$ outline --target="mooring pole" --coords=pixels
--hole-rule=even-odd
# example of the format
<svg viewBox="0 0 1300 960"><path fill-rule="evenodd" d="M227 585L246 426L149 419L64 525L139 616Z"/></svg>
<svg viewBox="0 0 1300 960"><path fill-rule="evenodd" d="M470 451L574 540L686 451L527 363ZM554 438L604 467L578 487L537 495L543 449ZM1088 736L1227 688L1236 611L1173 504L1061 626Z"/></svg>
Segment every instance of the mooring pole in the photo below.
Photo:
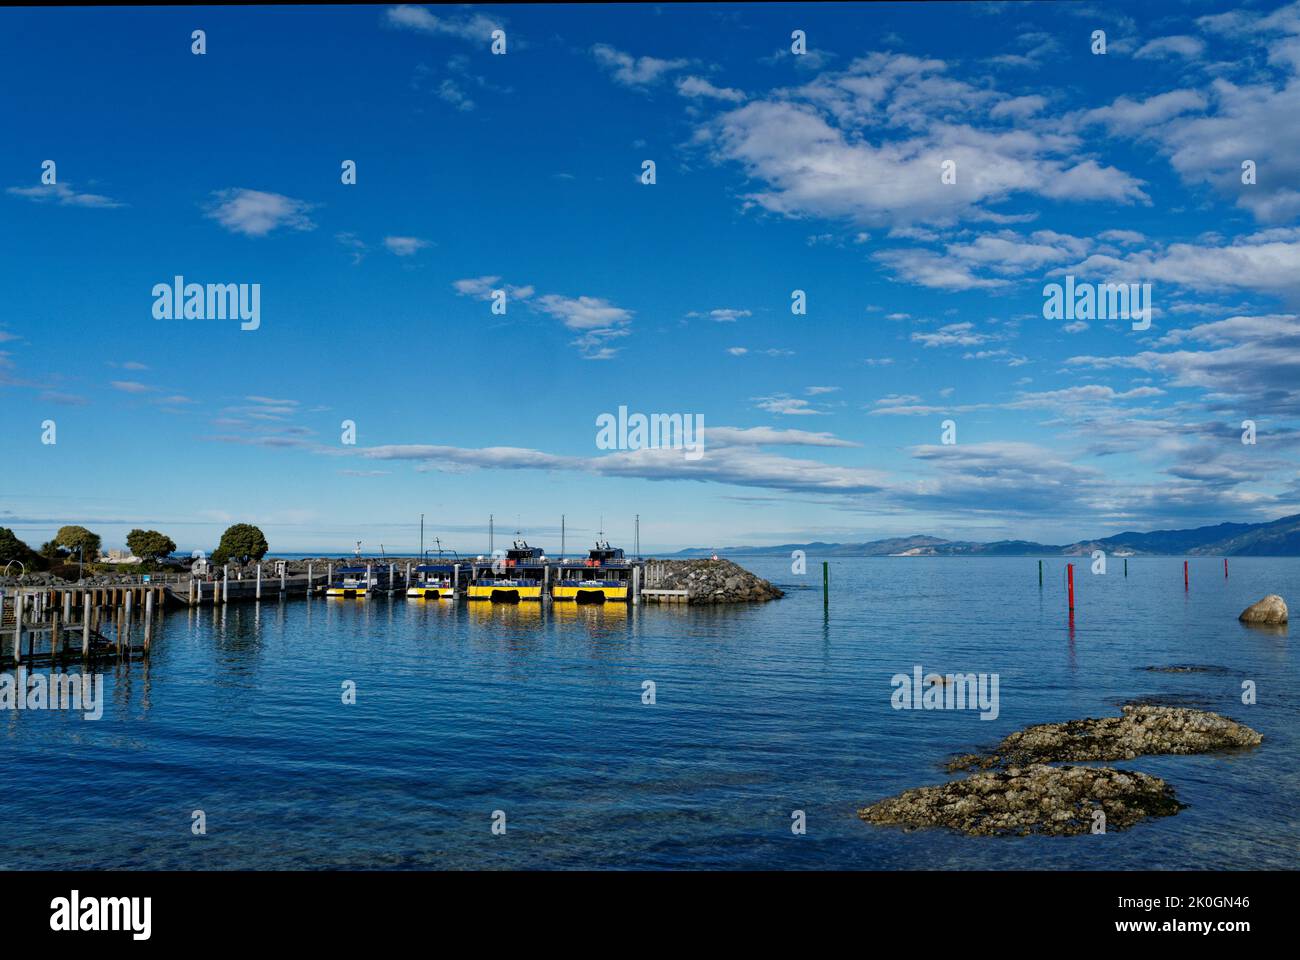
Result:
<svg viewBox="0 0 1300 960"><path fill-rule="evenodd" d="M1068 607L1071 614L1073 614L1075 608L1074 595L1074 564L1067 564L1068 603Z"/></svg>
<svg viewBox="0 0 1300 960"><path fill-rule="evenodd" d="M1124 576L1127 577L1128 575L1128 560L1129 559L1125 558L1124 563Z"/></svg>
<svg viewBox="0 0 1300 960"><path fill-rule="evenodd" d="M92 599L89 591L87 591L84 597L84 606L82 630L82 654L83 658L89 656L92 613Z"/></svg>
<svg viewBox="0 0 1300 960"><path fill-rule="evenodd" d="M154 606L154 593L151 589L146 595L145 602L144 647L146 653L150 650L151 643L153 610Z"/></svg>
<svg viewBox="0 0 1300 960"><path fill-rule="evenodd" d="M1189 588L1188 561L1184 560L1184 579L1185 593Z"/></svg>
<svg viewBox="0 0 1300 960"><path fill-rule="evenodd" d="M307 576L306 595L309 599L312 593L313 577L313 564L309 561L307 568Z"/></svg>
<svg viewBox="0 0 1300 960"><path fill-rule="evenodd" d="M262 597L262 566L260 562L256 566L256 582L255 599L260 600Z"/></svg>
<svg viewBox="0 0 1300 960"><path fill-rule="evenodd" d="M24 598L20 589L15 596L15 624L13 650L13 659L16 664L21 662L21 648L23 613L23 602Z"/></svg>
<svg viewBox="0 0 1300 960"><path fill-rule="evenodd" d="M1224 574L1226 580L1228 577L1228 560L1225 556L1223 563L1224 563Z"/></svg>
<svg viewBox="0 0 1300 960"><path fill-rule="evenodd" d="M823 561L822 565L823 569L823 589L824 611L828 613L829 605L829 566L827 561Z"/></svg>
<svg viewBox="0 0 1300 960"><path fill-rule="evenodd" d="M1040 558L1038 561L1038 578L1040 589L1043 585L1043 562Z"/></svg>

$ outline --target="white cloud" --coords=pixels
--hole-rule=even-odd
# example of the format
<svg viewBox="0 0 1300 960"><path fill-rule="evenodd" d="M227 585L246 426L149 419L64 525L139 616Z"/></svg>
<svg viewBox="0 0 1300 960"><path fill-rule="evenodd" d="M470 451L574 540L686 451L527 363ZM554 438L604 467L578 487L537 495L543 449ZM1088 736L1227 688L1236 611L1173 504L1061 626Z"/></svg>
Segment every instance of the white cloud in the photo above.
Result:
<svg viewBox="0 0 1300 960"><path fill-rule="evenodd" d="M483 14L455 15L435 14L425 7L414 5L401 5L385 10L384 22L391 27L432 35L454 36L462 39L488 42L493 30L499 27L499 22Z"/></svg>
<svg viewBox="0 0 1300 960"><path fill-rule="evenodd" d="M915 332L911 334L911 340L922 344L927 348L939 346L971 346L983 344L995 338L989 335L976 332L971 322L958 322L941 327L937 332L931 333Z"/></svg>
<svg viewBox="0 0 1300 960"><path fill-rule="evenodd" d="M106 196L90 193L80 193L73 189L73 184L64 182L53 184L45 184L27 187L9 187L6 192L12 195L26 198L38 202L53 202L61 206L107 209L121 207L126 205Z"/></svg>
<svg viewBox="0 0 1300 960"><path fill-rule="evenodd" d="M807 400L792 397L782 394L769 397L759 397L754 399L758 408L773 413L784 415L818 415L824 412L813 408Z"/></svg>
<svg viewBox="0 0 1300 960"><path fill-rule="evenodd" d="M698 128L695 142L708 150L716 161L738 163L758 187L744 197L746 204L791 217L845 218L864 225L877 224L905 227L918 223L947 224L963 218L986 219L998 216L984 207L1019 193L1065 200L1104 200L1122 204L1150 202L1137 178L1082 154L1082 139L1048 121L993 131L976 126L981 114L1012 100L985 88L946 77L944 62L894 54L874 54L853 63L847 71L822 75L795 90L781 91L722 114ZM956 183L940 185L940 164L948 159L956 163ZM1023 102L1003 109L1026 111L1036 104ZM941 118L933 109L936 101L948 105Z"/></svg>
<svg viewBox="0 0 1300 960"><path fill-rule="evenodd" d="M706 98L736 103L743 102L746 98L743 92L734 88L718 87L706 79L695 76L679 77L676 83L677 92L684 97L693 98Z"/></svg>
<svg viewBox="0 0 1300 960"><path fill-rule="evenodd" d="M406 257L414 255L420 250L431 246L431 242L417 237L405 236L385 236L384 241L385 247L393 254L400 257Z"/></svg>
<svg viewBox="0 0 1300 960"><path fill-rule="evenodd" d="M256 237L263 236L281 227L302 231L312 230L316 227L306 214L314 207L306 202L278 194L242 188L213 191L214 202L208 206L206 215L231 232Z"/></svg>
<svg viewBox="0 0 1300 960"><path fill-rule="evenodd" d="M597 63L609 71L616 82L629 87L644 87L658 83L667 73L687 67L689 61L682 59L667 60L648 56L635 57L604 43L597 43L591 48L591 52Z"/></svg>
<svg viewBox="0 0 1300 960"><path fill-rule="evenodd" d="M1188 59L1200 58L1205 49L1205 43L1201 39L1186 35L1175 35L1155 39L1145 44L1134 53L1135 59L1164 59L1176 56Z"/></svg>

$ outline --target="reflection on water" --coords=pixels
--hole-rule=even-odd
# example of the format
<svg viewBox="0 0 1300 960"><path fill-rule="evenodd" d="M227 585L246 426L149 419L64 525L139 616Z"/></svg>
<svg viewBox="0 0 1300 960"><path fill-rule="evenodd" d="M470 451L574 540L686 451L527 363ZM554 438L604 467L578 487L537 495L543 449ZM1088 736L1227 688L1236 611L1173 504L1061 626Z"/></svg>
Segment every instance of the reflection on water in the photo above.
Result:
<svg viewBox="0 0 1300 960"><path fill-rule="evenodd" d="M1290 631L1247 629L1235 615L1266 592L1300 597L1300 560L1239 560L1226 580L1193 574L1189 593L1182 590L1181 560L1130 560L1129 577L1076 575L1076 617L1067 616L1061 564L1049 563L1040 589L1035 560L833 560L831 609L823 610L820 585L790 575L788 563L775 558L748 564L789 590L786 600L767 605L716 607L454 602L383 598L266 602L160 613L151 658L103 663L105 715L92 723L63 711L7 712L0 719L6 831L0 867L669 867L978 868L1290 867L1300 835L1293 813L1300 795L1297 753L1300 677ZM908 787L944 780L944 758L988 745L1028 723L1107 714L1130 701L1201 705L1250 724L1266 736L1259 750L1232 756L1138 758L1124 766L1167 778L1188 809L1095 844L1058 839L971 839L933 830L907 834L858 822L855 808ZM996 722L959 711L893 711L890 678L914 667L1000 674L1001 710ZM51 796L77 796L52 833L48 828ZM488 819L495 808L509 811L510 833L492 839ZM808 811L808 835L792 840L788 817L794 808ZM198 807L208 815L209 836L193 839L188 816ZM1257 682L1259 703L1241 703L1242 680ZM655 683L655 704L641 702L644 682ZM340 692L350 682L356 702L344 705Z"/></svg>

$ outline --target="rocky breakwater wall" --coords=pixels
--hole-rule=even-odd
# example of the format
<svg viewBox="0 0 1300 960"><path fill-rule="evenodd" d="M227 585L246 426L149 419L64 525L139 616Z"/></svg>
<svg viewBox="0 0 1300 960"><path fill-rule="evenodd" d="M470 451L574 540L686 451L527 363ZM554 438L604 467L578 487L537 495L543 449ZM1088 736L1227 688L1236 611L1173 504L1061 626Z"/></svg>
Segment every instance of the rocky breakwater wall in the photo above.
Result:
<svg viewBox="0 0 1300 960"><path fill-rule="evenodd" d="M645 587L649 589L686 590L688 604L714 604L769 601L783 597L785 592L766 580L725 559L692 559L688 560L655 560L648 563Z"/></svg>

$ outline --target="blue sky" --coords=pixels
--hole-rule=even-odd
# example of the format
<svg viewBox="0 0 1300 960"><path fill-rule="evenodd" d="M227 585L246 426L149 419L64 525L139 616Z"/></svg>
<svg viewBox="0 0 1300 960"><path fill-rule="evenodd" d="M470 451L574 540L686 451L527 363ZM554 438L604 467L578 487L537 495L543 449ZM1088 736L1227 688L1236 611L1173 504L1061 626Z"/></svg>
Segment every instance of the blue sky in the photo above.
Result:
<svg viewBox="0 0 1300 960"><path fill-rule="evenodd" d="M229 522L259 523L275 550L415 549L421 512L428 536L465 552L486 549L486 515L554 551L565 513L574 550L598 530L628 545L639 512L644 549L911 535L1065 541L1126 530L1269 518L1300 511L1300 227L1300 4L747 5L3 10L0 14L0 282L1 522L36 546L64 523L84 523L118 546L131 526L159 527L185 548L211 548ZM1151 283L1151 329L1106 319L1072 324L1043 318L1043 287L1070 274L1080 281ZM189 282L261 284L261 323L153 318L152 288L180 274ZM619 409L704 416L706 454L597 448L595 419ZM507 314L491 314L490 289L507 290ZM1257 422L1258 443L1241 444L1242 420ZM793 290L807 292L807 315L790 312ZM506 55L491 54L492 30L506 31ZM357 183L341 184L342 161L356 161ZM206 54L191 53L192 30L206 31ZM957 443L939 442L945 419L956 421ZM356 444L341 443L341 421L356 422ZM57 162L57 182L42 184L42 161ZM1106 31L1106 54L1091 53L1093 31ZM806 54L792 54L792 31L806 32ZM57 443L42 444L43 421L56 421ZM643 160L656 162L656 183L641 183ZM943 161L955 162L956 184L940 182ZM1257 183L1241 183L1244 160L1255 162Z"/></svg>

